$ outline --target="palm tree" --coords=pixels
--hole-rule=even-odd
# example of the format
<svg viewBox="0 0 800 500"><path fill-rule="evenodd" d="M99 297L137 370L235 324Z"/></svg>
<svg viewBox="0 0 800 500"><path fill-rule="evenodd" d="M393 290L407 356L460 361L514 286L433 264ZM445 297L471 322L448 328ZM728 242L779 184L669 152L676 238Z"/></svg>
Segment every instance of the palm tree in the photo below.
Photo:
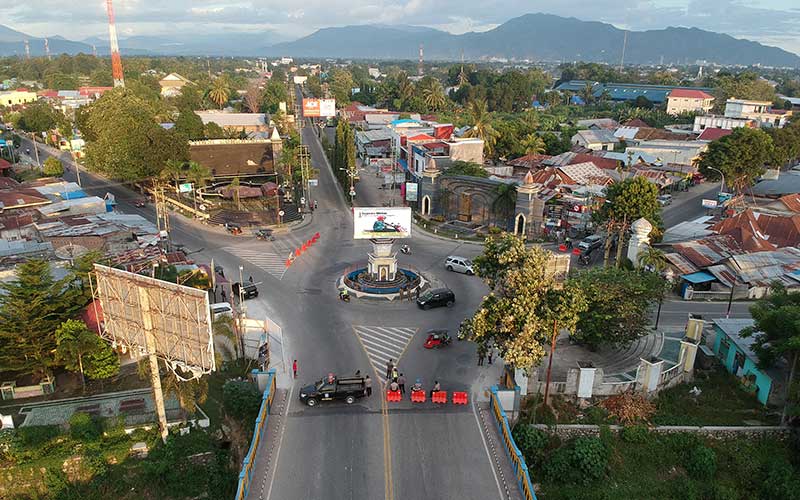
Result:
<svg viewBox="0 0 800 500"><path fill-rule="evenodd" d="M221 109L228 100L230 95L230 84L227 78L223 76L214 80L211 87L208 92L208 97Z"/></svg>
<svg viewBox="0 0 800 500"><path fill-rule="evenodd" d="M174 396L179 402L182 409L189 413L194 413L197 405L206 402L208 395L208 377L204 376L198 379L194 379L190 373L183 372L179 367L174 371L168 368L165 370L161 370L162 362L165 366L167 361L159 360L159 370L161 373L161 381L162 389L165 394ZM150 365L145 358L141 358L138 363L137 370L139 378L143 380L150 380Z"/></svg>
<svg viewBox="0 0 800 500"><path fill-rule="evenodd" d="M517 198L517 189L515 184L502 183L496 186L493 190L495 197L492 203L492 209L495 215L495 219L500 218L503 222L503 229L506 230L509 218L513 213L516 206Z"/></svg>
<svg viewBox="0 0 800 500"><path fill-rule="evenodd" d="M593 87L589 82L580 90L580 96L587 105L594 101Z"/></svg>
<svg viewBox="0 0 800 500"><path fill-rule="evenodd" d="M639 254L637 259L639 267L649 267L655 272L659 273L666 269L667 263L664 252L650 246L648 246L643 252Z"/></svg>
<svg viewBox="0 0 800 500"><path fill-rule="evenodd" d="M546 150L546 145L543 140L538 134L534 133L529 133L521 142L523 147L524 147L526 155L543 154Z"/></svg>
<svg viewBox="0 0 800 500"><path fill-rule="evenodd" d="M179 180L185 177L185 161L171 159L166 161L164 168L160 171L159 178L163 181L170 182L174 182L175 191L178 192L178 184Z"/></svg>
<svg viewBox="0 0 800 500"><path fill-rule="evenodd" d="M185 174L186 179L197 187L204 187L209 179L210 181L213 177L209 168L194 161L188 162Z"/></svg>
<svg viewBox="0 0 800 500"><path fill-rule="evenodd" d="M491 121L491 115L488 110L487 104L485 100L472 100L468 106L468 112L469 120L474 125L465 134L465 136L479 138L484 141L484 150L487 156L491 156L494 151L494 145L499 134L493 127Z"/></svg>
<svg viewBox="0 0 800 500"><path fill-rule="evenodd" d="M463 65L462 65L458 75L457 78L457 82L458 86L463 86L469 83L468 75L467 74L465 70Z"/></svg>
<svg viewBox="0 0 800 500"><path fill-rule="evenodd" d="M239 340L236 335L232 317L222 315L220 316L216 316L212 322L212 330L215 338L227 338L233 346L233 351L234 359L239 359ZM220 347L224 350L229 350L228 342L220 342L219 346L215 344L215 349ZM229 358L231 353L228 352Z"/></svg>
<svg viewBox="0 0 800 500"><path fill-rule="evenodd" d="M421 91L423 98L423 100L429 109L435 111L440 110L446 103L446 97L441 83L436 78L430 78L422 85Z"/></svg>

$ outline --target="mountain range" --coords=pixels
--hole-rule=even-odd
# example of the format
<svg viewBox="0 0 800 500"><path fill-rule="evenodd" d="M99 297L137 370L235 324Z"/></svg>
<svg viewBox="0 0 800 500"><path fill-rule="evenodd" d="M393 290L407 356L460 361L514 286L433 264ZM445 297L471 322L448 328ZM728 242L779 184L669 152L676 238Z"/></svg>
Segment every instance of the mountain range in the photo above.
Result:
<svg viewBox="0 0 800 500"><path fill-rule="evenodd" d="M754 65L800 67L800 56L779 48L695 28L670 27L658 30L630 31L626 32L610 24L544 14L527 14L508 21L488 31L456 35L426 27L395 25L360 25L324 28L297 40L287 41L274 32L254 33L235 32L201 35L139 36L119 39L123 55L291 56L300 58L417 59L420 44L424 47L425 60L487 60L492 59L550 61L586 61L619 64L624 50L624 62L638 64L683 64L704 61L726 65ZM0 25L0 55L25 55L24 40L29 39L31 55L44 55L44 39L30 36ZM104 37L95 37L80 41L73 41L54 35L49 39L50 53L91 53L94 45L99 54L108 54L108 43Z"/></svg>

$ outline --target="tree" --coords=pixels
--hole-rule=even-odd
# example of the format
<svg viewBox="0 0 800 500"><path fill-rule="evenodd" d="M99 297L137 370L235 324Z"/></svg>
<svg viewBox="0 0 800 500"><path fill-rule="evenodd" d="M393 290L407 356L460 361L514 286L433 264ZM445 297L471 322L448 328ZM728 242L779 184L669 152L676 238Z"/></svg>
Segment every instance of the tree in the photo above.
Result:
<svg viewBox="0 0 800 500"><path fill-rule="evenodd" d="M55 157L51 156L45 160L43 170L44 175L51 177L59 177L63 176L64 172L64 168L60 160Z"/></svg>
<svg viewBox="0 0 800 500"><path fill-rule="evenodd" d="M193 110L186 108L180 110L179 114L175 119L175 131L182 134L189 140L197 140L205 138L205 129L201 118Z"/></svg>
<svg viewBox="0 0 800 500"><path fill-rule="evenodd" d="M218 139L225 138L227 134L223 128L214 122L210 122L205 125L205 137L209 139Z"/></svg>
<svg viewBox="0 0 800 500"><path fill-rule="evenodd" d="M768 134L762 130L743 127L735 129L730 135L721 138L710 143L707 150L701 153L697 163L700 171L704 176L712 180L720 177L718 170L723 173L727 184L731 186L740 194L746 188L752 185L757 177L763 174L765 164L770 158L773 153L773 145L772 140Z"/></svg>
<svg viewBox="0 0 800 500"><path fill-rule="evenodd" d="M213 178L210 170L208 167L190 160L186 166L185 173L186 180L194 185L196 190L197 187L202 187L206 186L207 182Z"/></svg>
<svg viewBox="0 0 800 500"><path fill-rule="evenodd" d="M795 381L798 361L800 357L800 294L790 293L781 283L774 283L769 295L757 301L750 309L754 322L753 326L744 330L741 335L746 338L753 337L753 349L757 356L760 368L767 368L776 365L781 358L785 358L790 364L786 387L786 400L782 414L782 424L786 423L788 417L800 415L800 406L798 406L798 392Z"/></svg>
<svg viewBox="0 0 800 500"><path fill-rule="evenodd" d="M107 92L98 100L89 106L85 116L78 120L85 123L80 127L88 143L86 157L86 164L89 169L116 179L129 181L149 178L158 174L168 160L184 160L188 158L188 146L185 136L162 128L157 123L154 110L150 103L142 99L126 88L116 88Z"/></svg>
<svg viewBox="0 0 800 500"><path fill-rule="evenodd" d="M192 378L192 374L183 372L180 367L176 367L174 371L166 366L165 360L159 359L158 361L161 380L162 390L165 395L171 395L177 399L182 409L189 413L195 413L197 404L202 404L208 399L208 377L203 376L198 379ZM143 380L150 380L150 365L146 358L142 358L139 362L137 367L139 378Z"/></svg>
<svg viewBox="0 0 800 500"><path fill-rule="evenodd" d="M526 135L522 142L522 144L525 149L525 154L528 155L537 154L541 154L546 151L547 147L543 139L537 133L531 133Z"/></svg>
<svg viewBox="0 0 800 500"><path fill-rule="evenodd" d="M762 79L754 72L746 71L737 75L733 75L729 73L720 72L713 82L715 101L714 100L715 111L720 112L724 110L725 104L728 98L746 99L762 101L774 101L776 96L774 87L766 80Z"/></svg>
<svg viewBox="0 0 800 500"><path fill-rule="evenodd" d="M31 373L43 376L50 374L52 368L56 363L56 329L66 320L73 316L83 304L81 292L70 286L69 279L56 280L52 277L49 262L42 260L32 259L19 266L15 280L0 284L0 336L0 365L4 370L22 375Z"/></svg>
<svg viewBox="0 0 800 500"><path fill-rule="evenodd" d="M257 81L252 81L249 85L244 96L244 102L247 108L250 113L256 113L260 112L262 103L263 93L262 89Z"/></svg>
<svg viewBox="0 0 800 500"><path fill-rule="evenodd" d="M661 211L661 206L658 201L659 192L657 186L641 176L637 176L606 187L606 201L598 213L596 221L602 223L610 220L620 222L624 220L629 224L642 217L646 219L656 228L662 226Z"/></svg>
<svg viewBox="0 0 800 500"><path fill-rule="evenodd" d="M441 82L439 80L432 77L427 77L424 81L420 83L421 92L423 97L423 101L429 110L436 111L441 110L445 105L447 101Z"/></svg>
<svg viewBox="0 0 800 500"><path fill-rule="evenodd" d="M470 122L472 126L465 134L465 136L479 138L484 141L484 150L488 156L492 156L497 138L497 133L491 123L491 116L488 110L486 100L470 101L468 108L468 114Z"/></svg>
<svg viewBox="0 0 800 500"><path fill-rule="evenodd" d="M460 160L456 160L443 172L447 175L456 175L473 177L488 178L489 173L483 166L473 162L469 162Z"/></svg>
<svg viewBox="0 0 800 500"><path fill-rule="evenodd" d="M517 203L517 192L516 185L509 183L501 183L493 189L494 198L492 202L492 210L496 216L502 221L501 228L506 230L508 226L508 221L513 214Z"/></svg>
<svg viewBox="0 0 800 500"><path fill-rule="evenodd" d="M493 345L498 349L505 362L519 368L532 368L540 362L545 353L545 345L551 338L554 324L567 329L572 328L577 320L577 314L585 308L580 291L570 286L558 291L552 275L548 270L551 257L550 253L538 247L527 248L520 238L507 233L500 236L490 236L486 241L483 254L474 260L476 274L484 280L490 290L472 318L466 320L459 335L476 342L483 349Z"/></svg>
<svg viewBox="0 0 800 500"><path fill-rule="evenodd" d="M118 357L111 347L96 334L88 329L84 322L77 320L67 320L56 330L57 352L57 358L69 371L80 371L82 384L85 390L85 376L94 379L108 378L119 372L119 361Z"/></svg>
<svg viewBox="0 0 800 500"><path fill-rule="evenodd" d="M21 113L18 126L28 132L33 132L38 133L51 131L59 127L59 125L66 121L66 117L44 101L38 101L27 106Z"/></svg>
<svg viewBox="0 0 800 500"><path fill-rule="evenodd" d="M581 272L574 277L575 283L584 293L588 307L579 317L573 338L594 348L604 345L625 346L647 333L647 325L649 321L649 308L651 303L659 298L663 292L663 280L656 274L609 267L598 267Z"/></svg>
<svg viewBox="0 0 800 500"><path fill-rule="evenodd" d="M661 273L666 269L668 262L665 257L664 252L660 250L648 245L647 248L638 255L638 266L654 271L652 272Z"/></svg>
<svg viewBox="0 0 800 500"><path fill-rule="evenodd" d="M634 106L638 108L648 109L652 109L653 107L653 103L646 97L642 95L641 95L636 98L634 102Z"/></svg>
<svg viewBox="0 0 800 500"><path fill-rule="evenodd" d="M280 102L286 103L289 99L288 92L285 84L279 81L273 79L268 82L262 94L262 109L269 113L276 113L279 109Z"/></svg>
<svg viewBox="0 0 800 500"><path fill-rule="evenodd" d="M213 81L212 84L207 93L209 99L221 109L222 109L229 99L231 91L229 79L225 76L220 76Z"/></svg>
<svg viewBox="0 0 800 500"><path fill-rule="evenodd" d="M330 72L329 79L330 90L336 100L337 105L343 106L350 102L350 98L352 90L354 87L354 81L350 72L345 69L339 68L335 68Z"/></svg>

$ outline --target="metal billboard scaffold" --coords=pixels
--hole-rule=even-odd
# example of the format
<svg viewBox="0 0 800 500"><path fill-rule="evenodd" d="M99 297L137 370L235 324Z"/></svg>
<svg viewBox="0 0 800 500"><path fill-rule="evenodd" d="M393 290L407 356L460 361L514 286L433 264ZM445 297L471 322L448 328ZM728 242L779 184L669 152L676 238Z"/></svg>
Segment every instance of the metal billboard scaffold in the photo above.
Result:
<svg viewBox="0 0 800 500"><path fill-rule="evenodd" d="M208 295L205 291L140 275L101 265L95 263L94 271L97 281L97 294L102 308L104 321L103 337L116 345L148 356L159 424L163 440L167 435L167 425L157 359L162 358L179 379L187 380L200 377L215 370L214 348ZM187 373L192 374L188 379L184 378Z"/></svg>

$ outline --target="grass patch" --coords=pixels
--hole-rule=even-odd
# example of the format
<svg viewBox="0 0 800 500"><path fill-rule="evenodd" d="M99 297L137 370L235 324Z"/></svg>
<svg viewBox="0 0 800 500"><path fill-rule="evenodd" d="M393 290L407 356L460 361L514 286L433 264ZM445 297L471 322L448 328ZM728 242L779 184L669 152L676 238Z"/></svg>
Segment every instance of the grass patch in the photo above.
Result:
<svg viewBox="0 0 800 500"><path fill-rule="evenodd" d="M693 382L679 385L661 392L655 400L656 412L652 420L653 425L745 425L745 420L759 421L764 425L778 425L781 417L762 404L752 395L739 388L736 378L730 374L720 369L706 372L696 372ZM703 392L695 398L688 392L695 386Z"/></svg>

